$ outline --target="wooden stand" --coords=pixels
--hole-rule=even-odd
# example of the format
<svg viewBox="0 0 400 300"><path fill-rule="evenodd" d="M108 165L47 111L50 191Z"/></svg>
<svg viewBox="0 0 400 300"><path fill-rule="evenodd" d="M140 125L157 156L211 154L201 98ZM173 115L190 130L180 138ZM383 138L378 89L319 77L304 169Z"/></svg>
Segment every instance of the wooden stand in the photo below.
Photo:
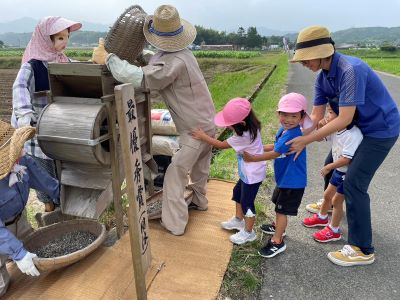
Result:
<svg viewBox="0 0 400 300"><path fill-rule="evenodd" d="M61 207L64 214L90 218L98 218L105 209L113 202L118 236L123 235L123 212L121 202L121 186L125 178L124 165L122 161L118 127L117 121L114 88L118 83L104 65L99 65L83 63L50 63L49 68L49 78L51 90L49 97L49 104L38 122L38 140L45 153L56 160L59 170L61 185ZM151 104L147 93L142 90L138 89L135 96L137 102L138 130L140 134L140 146L147 191L151 195L154 191L151 170L156 170L157 166L152 157L151 144L151 119L150 114ZM102 118L95 116L96 110L101 111ZM85 116L91 112L92 116L86 120ZM90 123L95 117L98 122ZM76 126L79 120L83 125ZM64 128L64 132L55 128Z"/></svg>
<svg viewBox="0 0 400 300"><path fill-rule="evenodd" d="M132 258L138 299L147 299L145 276L151 265L151 256L146 199L154 193L152 170L157 171L157 166L152 156L151 145L151 104L147 93L140 89L134 90L131 84L118 84L104 65L69 63L67 64L49 64L49 75L51 90L48 105L38 121L38 140L44 152L49 156L57 160L57 164L60 168L61 196L61 207L63 213L81 217L98 218L113 200L118 238L123 235L123 210L121 202L121 184L126 180L126 191L129 202L127 209ZM98 116L100 110L103 117ZM55 131L54 128L63 128Z"/></svg>

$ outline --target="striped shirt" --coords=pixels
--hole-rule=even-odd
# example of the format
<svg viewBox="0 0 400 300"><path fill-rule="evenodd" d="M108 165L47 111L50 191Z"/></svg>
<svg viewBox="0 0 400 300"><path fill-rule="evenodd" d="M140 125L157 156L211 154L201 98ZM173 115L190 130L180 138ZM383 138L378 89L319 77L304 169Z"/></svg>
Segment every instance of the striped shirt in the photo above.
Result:
<svg viewBox="0 0 400 300"><path fill-rule="evenodd" d="M39 96L35 95L35 81L33 69L29 63L23 63L18 73L15 81L13 85L13 108L11 120L11 124L14 128L18 128L29 125L36 126L37 121L40 114L44 107L48 104L48 100L46 96ZM33 138L25 143L24 148L27 154L44 159L49 159L42 151L39 146L36 137ZM43 62L47 69L48 65L47 62Z"/></svg>

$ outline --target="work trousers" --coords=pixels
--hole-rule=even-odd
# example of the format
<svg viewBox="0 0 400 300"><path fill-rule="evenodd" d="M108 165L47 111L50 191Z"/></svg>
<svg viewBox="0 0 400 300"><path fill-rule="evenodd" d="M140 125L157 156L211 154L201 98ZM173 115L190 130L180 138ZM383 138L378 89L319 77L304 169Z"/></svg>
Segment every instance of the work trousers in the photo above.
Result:
<svg viewBox="0 0 400 300"><path fill-rule="evenodd" d="M34 156L30 155L40 167L41 167L52 177L57 179L56 168L55 161L51 159L44 159ZM49 203L54 202L52 198L51 198L44 192L36 190L36 194L39 201L43 203Z"/></svg>
<svg viewBox="0 0 400 300"><path fill-rule="evenodd" d="M368 188L371 181L377 170L387 156L389 152L394 145L398 137L382 139L368 137L364 137L355 154L349 166L344 182L344 191L346 206L346 210L348 225L348 244L359 247L364 254L371 254L375 251L372 245L372 229L371 222L370 199L368 192Z"/></svg>
<svg viewBox="0 0 400 300"><path fill-rule="evenodd" d="M188 221L188 203L185 202L184 194L190 176L190 183L189 188L193 191L193 195L191 201L199 207L199 209L206 210L208 206L208 200L206 197L206 189L212 152L211 151L212 147L205 142L201 142L198 148L183 144L178 152L175 153L170 164L167 169L164 180L163 187L162 214L162 223L165 228L175 235L183 235Z"/></svg>
<svg viewBox="0 0 400 300"><path fill-rule="evenodd" d="M8 226L7 225L7 229L15 235L19 239L25 238L28 234L32 232L33 230L26 217L26 211L24 211L18 221ZM0 254L0 297L4 295L9 287L10 277L6 267L6 264L9 258L6 256Z"/></svg>

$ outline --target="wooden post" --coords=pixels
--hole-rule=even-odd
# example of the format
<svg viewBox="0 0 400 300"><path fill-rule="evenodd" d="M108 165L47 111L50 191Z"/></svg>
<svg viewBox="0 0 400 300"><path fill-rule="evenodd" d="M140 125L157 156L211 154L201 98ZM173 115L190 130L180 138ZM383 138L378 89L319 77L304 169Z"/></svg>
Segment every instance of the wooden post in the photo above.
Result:
<svg viewBox="0 0 400 300"><path fill-rule="evenodd" d="M123 210L121 200L121 181L119 169L118 149L117 148L118 138L118 134L116 128L116 110L115 97L102 97L102 101L106 103L108 114L108 124L109 130L112 135L109 141L110 145L110 156L112 175L112 181L113 199L115 214L117 235L120 239L124 232L123 217Z"/></svg>
<svg viewBox="0 0 400 300"><path fill-rule="evenodd" d="M138 125L137 105L134 96L134 90L132 84L123 84L115 87L115 98L119 128L122 153L125 171L127 194L129 203L128 210L129 231L131 247L132 259L134 271L137 299L147 299L147 295L145 277L147 271L150 267L151 263L151 254L150 247L149 232L143 171L143 165L140 146L139 128Z"/></svg>

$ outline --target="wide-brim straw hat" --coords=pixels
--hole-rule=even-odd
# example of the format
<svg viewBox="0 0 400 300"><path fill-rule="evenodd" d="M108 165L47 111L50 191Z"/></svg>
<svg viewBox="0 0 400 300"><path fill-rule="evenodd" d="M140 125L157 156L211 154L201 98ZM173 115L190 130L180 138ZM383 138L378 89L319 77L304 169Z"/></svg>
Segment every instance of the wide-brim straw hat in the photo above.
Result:
<svg viewBox="0 0 400 300"><path fill-rule="evenodd" d="M4 178L9 174L15 163L20 156L25 142L33 137L35 133L35 128L29 126L23 127L16 129L12 128L10 124L6 122L0 120L0 180Z"/></svg>
<svg viewBox="0 0 400 300"><path fill-rule="evenodd" d="M193 25L180 17L176 8L170 5L162 5L157 8L154 14L147 16L145 22L143 30L147 42L159 49L168 52L175 52L184 49L191 44L192 44L196 37L197 32Z"/></svg>
<svg viewBox="0 0 400 300"><path fill-rule="evenodd" d="M293 57L290 61L292 63L309 60L326 58L331 56L335 51L334 47L334 43L331 38L330 32L327 28L320 26L311 26L304 29L299 33L296 44L295 53Z"/></svg>
<svg viewBox="0 0 400 300"><path fill-rule="evenodd" d="M145 18L148 14L138 5L132 5L125 10L118 18L108 32L105 42L105 48L108 53L114 53L120 58L127 61L132 64L136 64L136 60L143 50L146 43L145 37L143 33L143 29Z"/></svg>

